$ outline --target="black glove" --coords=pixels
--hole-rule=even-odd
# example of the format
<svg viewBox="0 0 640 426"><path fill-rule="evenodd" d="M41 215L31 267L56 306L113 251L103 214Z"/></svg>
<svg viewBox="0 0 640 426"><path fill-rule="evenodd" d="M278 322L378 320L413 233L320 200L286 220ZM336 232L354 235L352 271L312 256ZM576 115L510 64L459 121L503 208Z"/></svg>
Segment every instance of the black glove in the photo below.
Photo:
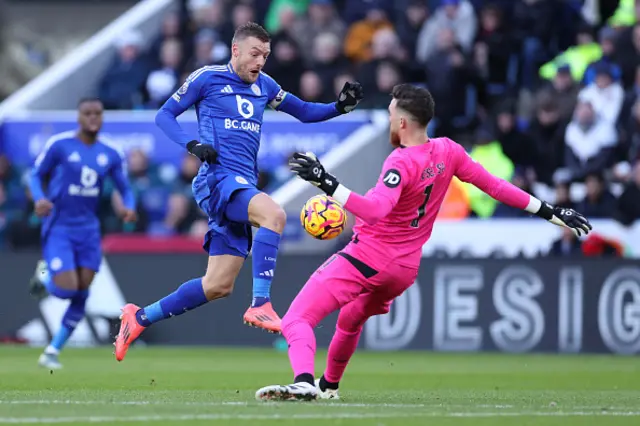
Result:
<svg viewBox="0 0 640 426"><path fill-rule="evenodd" d="M338 99L336 106L338 110L341 114L345 114L351 112L358 104L363 98L363 89L360 83L356 82L354 83L346 82L343 87L339 94Z"/></svg>
<svg viewBox="0 0 640 426"><path fill-rule="evenodd" d="M593 229L592 225L589 222L583 215L574 210L550 205L548 202L542 202L542 206L536 215L545 219L559 226L563 226L572 229L577 236L586 235Z"/></svg>
<svg viewBox="0 0 640 426"><path fill-rule="evenodd" d="M313 153L294 153L289 162L289 167L292 172L296 174L302 179L309 182L318 187L328 195L332 196L339 184L336 178L332 175L326 172L323 166Z"/></svg>
<svg viewBox="0 0 640 426"><path fill-rule="evenodd" d="M198 158L202 161L210 164L217 163L218 154L211 144L203 144L195 140L193 140L187 144L187 149L190 154Z"/></svg>

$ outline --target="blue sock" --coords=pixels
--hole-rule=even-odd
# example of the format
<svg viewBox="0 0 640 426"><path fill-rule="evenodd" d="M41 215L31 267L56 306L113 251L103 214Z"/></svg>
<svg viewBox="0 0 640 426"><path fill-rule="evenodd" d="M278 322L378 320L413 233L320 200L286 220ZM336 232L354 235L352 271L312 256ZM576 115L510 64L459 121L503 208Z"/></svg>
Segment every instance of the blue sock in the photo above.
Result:
<svg viewBox="0 0 640 426"><path fill-rule="evenodd" d="M51 341L50 346L57 351L61 350L81 320L84 318L86 301L89 294L88 290L77 290L69 302L71 302L66 311L62 319L61 327L60 328Z"/></svg>
<svg viewBox="0 0 640 426"><path fill-rule="evenodd" d="M136 313L136 318L139 324L146 327L154 323L172 316L177 316L182 314L189 310L196 308L208 302L202 284L202 278L197 278L184 283L175 291L162 299L147 306Z"/></svg>
<svg viewBox="0 0 640 426"><path fill-rule="evenodd" d="M256 233L253 243L252 258L253 280L253 296L252 307L259 307L266 303L270 300L270 292L271 284L275 271L277 254L281 236L277 233L267 228L260 228Z"/></svg>

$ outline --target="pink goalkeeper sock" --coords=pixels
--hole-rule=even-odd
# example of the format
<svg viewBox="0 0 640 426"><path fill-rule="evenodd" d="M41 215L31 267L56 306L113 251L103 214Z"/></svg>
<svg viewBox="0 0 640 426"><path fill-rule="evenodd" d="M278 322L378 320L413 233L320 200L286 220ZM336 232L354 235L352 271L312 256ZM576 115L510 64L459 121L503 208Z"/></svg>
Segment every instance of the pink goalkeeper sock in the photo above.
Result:
<svg viewBox="0 0 640 426"><path fill-rule="evenodd" d="M326 380L332 383L339 383L349 362L356 350L360 336L362 332L362 328L354 332L345 332L336 326L336 331L331 341L329 348L327 360L327 364L324 376Z"/></svg>
<svg viewBox="0 0 640 426"><path fill-rule="evenodd" d="M290 322L283 324L282 332L289 346L288 353L295 378L301 374L308 373L314 375L314 360L316 349L316 340L311 324L301 318Z"/></svg>

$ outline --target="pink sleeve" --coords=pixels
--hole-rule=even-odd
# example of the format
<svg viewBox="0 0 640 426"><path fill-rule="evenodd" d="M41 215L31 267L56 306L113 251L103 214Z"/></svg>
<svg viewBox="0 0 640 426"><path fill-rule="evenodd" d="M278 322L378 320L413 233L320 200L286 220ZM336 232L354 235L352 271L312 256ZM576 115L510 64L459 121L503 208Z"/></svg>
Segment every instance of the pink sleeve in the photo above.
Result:
<svg viewBox="0 0 640 426"><path fill-rule="evenodd" d="M349 195L344 205L346 209L370 225L374 225L380 220L388 215L396 205L400 197L404 183L408 178L406 170L402 162L395 158L386 160L379 179L375 187L365 196L352 192Z"/></svg>
<svg viewBox="0 0 640 426"><path fill-rule="evenodd" d="M451 143L454 145L454 162L457 166L455 170L455 175L462 181L472 184L496 200L512 207L524 210L529 204L531 197L529 194L512 184L489 173L483 166L472 159L461 146L454 142Z"/></svg>

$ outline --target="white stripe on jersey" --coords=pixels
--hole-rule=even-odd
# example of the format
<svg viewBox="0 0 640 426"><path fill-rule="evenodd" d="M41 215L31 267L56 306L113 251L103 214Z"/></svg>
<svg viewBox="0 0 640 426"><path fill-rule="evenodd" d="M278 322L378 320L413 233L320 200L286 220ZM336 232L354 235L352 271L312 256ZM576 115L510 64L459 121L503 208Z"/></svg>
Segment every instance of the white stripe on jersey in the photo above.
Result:
<svg viewBox="0 0 640 426"><path fill-rule="evenodd" d="M211 66L206 66L199 69L193 72L187 79L187 81L192 82L196 80L199 76L208 71L215 72L229 72L229 70L227 66L215 65Z"/></svg>
<svg viewBox="0 0 640 426"><path fill-rule="evenodd" d="M35 161L36 168L43 160L48 150L52 147L55 142L66 139L72 138L76 136L76 130L67 131L57 134L51 136L47 141L44 146L44 147L38 156Z"/></svg>

